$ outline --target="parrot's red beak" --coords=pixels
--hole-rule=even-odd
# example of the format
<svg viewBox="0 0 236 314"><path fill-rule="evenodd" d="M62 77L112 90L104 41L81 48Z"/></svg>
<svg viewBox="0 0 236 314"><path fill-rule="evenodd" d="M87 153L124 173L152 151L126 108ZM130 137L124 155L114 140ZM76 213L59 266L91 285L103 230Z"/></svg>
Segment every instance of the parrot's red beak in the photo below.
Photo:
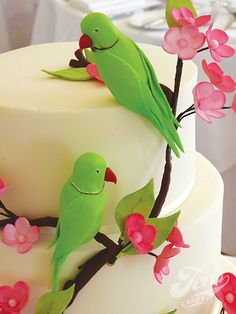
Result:
<svg viewBox="0 0 236 314"><path fill-rule="evenodd" d="M84 35L81 36L79 42L79 44L81 51L86 48L91 48L93 45L93 43L90 37L89 36L84 34Z"/></svg>
<svg viewBox="0 0 236 314"><path fill-rule="evenodd" d="M108 167L106 169L105 177L105 181L110 182L112 182L116 184L117 182L117 178L114 172Z"/></svg>

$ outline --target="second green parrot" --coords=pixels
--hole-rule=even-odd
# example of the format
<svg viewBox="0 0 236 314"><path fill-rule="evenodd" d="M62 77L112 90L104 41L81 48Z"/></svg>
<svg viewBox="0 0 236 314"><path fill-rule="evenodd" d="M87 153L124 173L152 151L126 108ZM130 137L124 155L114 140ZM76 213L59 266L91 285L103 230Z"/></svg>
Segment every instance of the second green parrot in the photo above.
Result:
<svg viewBox="0 0 236 314"><path fill-rule="evenodd" d="M81 23L81 30L83 34L80 39L80 49L91 48L90 56L97 66L100 74L106 85L114 96L122 105L135 112L147 118L163 136L178 158L180 155L179 150L184 151L182 144L176 129L179 124L172 113L170 105L159 83L154 70L150 62L141 49L128 37L119 31L110 19L105 15L101 13L91 13L84 18Z"/></svg>
<svg viewBox="0 0 236 314"><path fill-rule="evenodd" d="M104 185L105 181L116 183L117 180L115 175L111 169L106 166L106 162L100 155L93 153L85 153L78 158L74 165L73 172L62 189L60 197L60 213L55 236L49 247L51 247L56 243L56 248L52 260L54 264L53 285L53 292L57 289L61 269L66 259L70 253L83 244L91 240L98 232L102 224L105 208L105 204Z"/></svg>

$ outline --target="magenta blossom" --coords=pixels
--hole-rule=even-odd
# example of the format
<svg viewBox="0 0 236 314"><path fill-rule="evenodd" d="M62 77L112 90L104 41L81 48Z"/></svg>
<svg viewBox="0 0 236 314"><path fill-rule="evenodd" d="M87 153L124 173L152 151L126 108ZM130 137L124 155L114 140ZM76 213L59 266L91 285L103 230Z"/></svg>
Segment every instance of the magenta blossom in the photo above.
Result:
<svg viewBox="0 0 236 314"><path fill-rule="evenodd" d="M236 113L236 94L235 94L233 99L232 108L235 113Z"/></svg>
<svg viewBox="0 0 236 314"><path fill-rule="evenodd" d="M153 249L153 242L154 242L156 238L157 232L155 227L151 225L147 225L146 222L145 217L140 214L133 214L129 216L128 216L126 220L126 233L130 241L131 241L135 248L137 252L141 254L145 254L149 252Z"/></svg>
<svg viewBox="0 0 236 314"><path fill-rule="evenodd" d="M216 29L212 30L213 26L213 23L211 23L206 33L206 37L210 51L212 57L215 61L220 62L222 61L222 58L232 57L234 54L234 49L228 45L226 45L226 44L229 39L228 35L222 30L218 29Z"/></svg>
<svg viewBox="0 0 236 314"><path fill-rule="evenodd" d="M28 285L24 282L23 281L19 281L12 287L6 285L0 287L0 313L7 314L20 314L22 309L25 307L29 299L29 289Z"/></svg>
<svg viewBox="0 0 236 314"><path fill-rule="evenodd" d="M206 15L200 16L195 18L193 12L187 8L185 7L183 7L179 9L174 8L172 11L172 15L175 21L181 26L188 24L191 24L197 27L203 26L208 24L211 19L211 15Z"/></svg>
<svg viewBox="0 0 236 314"><path fill-rule="evenodd" d="M234 81L232 77L228 75L224 75L224 72L220 66L215 62L208 64L207 63L205 59L203 59L202 62L202 66L204 71L210 80L212 84L216 86L216 87L224 92L229 93L234 91L236 87L235 81Z"/></svg>
<svg viewBox="0 0 236 314"><path fill-rule="evenodd" d="M167 241L171 242L173 245L177 247L188 248L190 247L190 245L185 243L183 239L183 237L181 231L176 224L172 230L172 231L169 236L168 235Z"/></svg>
<svg viewBox="0 0 236 314"><path fill-rule="evenodd" d="M224 114L225 113L218 111L224 107L226 101L226 97L224 93L223 92L219 90L215 90L213 85L211 83L207 82L199 82L193 90L195 109L196 113L204 120L208 123L212 123L211 118L222 118L226 115Z"/></svg>
<svg viewBox="0 0 236 314"><path fill-rule="evenodd" d="M166 245L159 256L157 256L156 261L154 267L154 275L156 279L160 284L162 283L163 275L169 275L170 271L169 266L169 259L173 257L180 253L180 249L173 246L173 244L170 244Z"/></svg>
<svg viewBox="0 0 236 314"><path fill-rule="evenodd" d="M17 251L22 254L27 252L32 249L33 244L38 240L40 233L40 228L36 226L31 226L28 220L24 217L21 217L16 220L15 225L11 224L7 224L4 228L3 233L3 242L7 245L15 247L17 247Z"/></svg>
<svg viewBox="0 0 236 314"><path fill-rule="evenodd" d="M0 197L2 197L4 193L8 190L9 186L10 185L6 185L1 177L0 178Z"/></svg>
<svg viewBox="0 0 236 314"><path fill-rule="evenodd" d="M213 285L213 290L215 294L216 297L222 302L224 310L229 314L236 314L236 277L231 273L224 273L219 277L216 285Z"/></svg>
<svg viewBox="0 0 236 314"><path fill-rule="evenodd" d="M205 41L205 35L199 32L198 28L193 25L189 24L184 26L181 28L177 27L169 29L166 33L164 38L164 42L162 46L164 50L168 53L173 54L178 54L179 58L184 60L193 59L196 54L198 49L202 47Z"/></svg>
<svg viewBox="0 0 236 314"><path fill-rule="evenodd" d="M87 64L86 70L89 75L94 78L100 81L101 82L103 82L103 79L102 79L97 67L96 64L89 64L88 66Z"/></svg>

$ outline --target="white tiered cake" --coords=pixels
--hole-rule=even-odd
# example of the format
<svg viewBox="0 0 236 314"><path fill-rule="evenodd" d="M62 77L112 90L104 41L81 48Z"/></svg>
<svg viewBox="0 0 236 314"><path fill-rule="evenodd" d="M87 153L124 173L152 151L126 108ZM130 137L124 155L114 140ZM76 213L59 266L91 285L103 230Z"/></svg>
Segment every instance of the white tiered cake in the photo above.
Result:
<svg viewBox="0 0 236 314"><path fill-rule="evenodd" d="M54 70L66 68L69 60L77 47L77 43L58 43L33 46L0 55L0 66L3 79L0 85L0 110L1 120L0 129L1 139L0 168L2 177L12 185L3 198L4 204L18 215L31 218L47 216L58 216L59 196L61 187L70 174L75 158L87 151L93 151L101 154L116 173L118 178L117 186L106 186L107 203L105 220L102 231L117 241L117 227L114 222L114 209L122 197L144 186L151 178L155 179L156 194L159 189L162 176L166 143L147 120L119 105L104 85L96 81L82 82L70 82L48 77L40 70L44 68ZM183 120L179 133L186 151L179 159L173 156L173 170L170 190L162 215L181 209L179 224L183 232L185 241L192 246L174 259L171 266L171 274L160 286L155 280L152 274L153 260L148 256L124 257L118 260L113 267L105 266L84 288L69 309L64 313L103 314L164 314L177 307L179 313L211 313L212 301L210 276L217 277L220 255L223 185L219 174L209 162L195 152L195 129L194 118L190 117ZM34 306L40 296L51 289L52 269L51 260L53 249L47 249L52 237L49 230L42 229L40 240L29 253L20 255L13 248L0 244L0 284L13 285L18 279L28 283L30 287L30 302L21 314L33 314ZM149 45L140 45L154 65L159 81L173 89L176 58L167 54L160 48ZM178 112L184 111L193 101L192 91L197 79L197 71L194 64L189 61L184 63L178 107ZM95 241L91 241L70 255L65 264L62 273L62 280L71 278L81 264L101 248ZM199 296L203 296L205 301L197 301Z"/></svg>

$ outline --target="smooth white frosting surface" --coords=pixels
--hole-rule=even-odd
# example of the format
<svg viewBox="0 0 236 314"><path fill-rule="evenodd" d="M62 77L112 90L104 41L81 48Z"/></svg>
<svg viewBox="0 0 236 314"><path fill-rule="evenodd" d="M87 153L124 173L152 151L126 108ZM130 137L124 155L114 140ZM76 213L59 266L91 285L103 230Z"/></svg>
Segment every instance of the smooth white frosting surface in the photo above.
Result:
<svg viewBox="0 0 236 314"><path fill-rule="evenodd" d="M214 299L211 286L218 276L218 269L220 258L223 191L223 185L221 177L214 167L202 156L198 154L197 163L196 179L192 192L184 203L177 208L183 210L178 223L183 233L185 242L192 246L188 249L183 249L179 255L170 260L170 275L163 278L163 284L159 285L154 279L153 268L155 260L148 255L142 256L122 257L112 267L104 266L83 289L74 303L65 313L70 314L78 313L89 314L132 314L163 314L178 307L178 314L194 314L211 313ZM30 285L31 291L30 303L22 314L32 314L36 300L44 293L50 289L52 274L51 257L54 249L47 250L51 237L47 235L42 235L39 241L29 253L21 255L13 248L0 243L0 272L1 284L11 285L20 280L24 280ZM68 258L63 269L63 279L70 278L78 271L78 267L86 259L102 249L94 240L75 251ZM109 234L113 239L117 239L119 234ZM202 301L198 302L200 296Z"/></svg>
<svg viewBox="0 0 236 314"><path fill-rule="evenodd" d="M113 215L114 209L122 197L137 190L145 185L151 178L155 179L156 193L159 189L163 171L166 143L149 121L119 105L105 86L96 81L82 82L72 82L50 77L40 69L58 70L67 68L69 61L78 47L78 43L56 43L28 47L0 55L0 63L1 73L3 78L0 85L0 114L1 118L0 131L0 172L5 181L12 186L4 198L6 205L20 215L32 217L58 216L58 201L61 188L71 173L74 161L84 152L91 151L101 154L118 177L118 185L106 184L107 203L104 225L112 225L114 221ZM169 212L186 198L193 185L195 169L195 125L194 116L183 121L182 127L179 131L186 152L179 160L173 155L173 163L172 182L163 213ZM176 62L176 57L165 53L161 48L149 45L141 45L153 64L155 68L159 81L173 88ZM179 100L178 112L182 112L193 103L192 90L197 80L197 68L192 62L185 62Z"/></svg>

